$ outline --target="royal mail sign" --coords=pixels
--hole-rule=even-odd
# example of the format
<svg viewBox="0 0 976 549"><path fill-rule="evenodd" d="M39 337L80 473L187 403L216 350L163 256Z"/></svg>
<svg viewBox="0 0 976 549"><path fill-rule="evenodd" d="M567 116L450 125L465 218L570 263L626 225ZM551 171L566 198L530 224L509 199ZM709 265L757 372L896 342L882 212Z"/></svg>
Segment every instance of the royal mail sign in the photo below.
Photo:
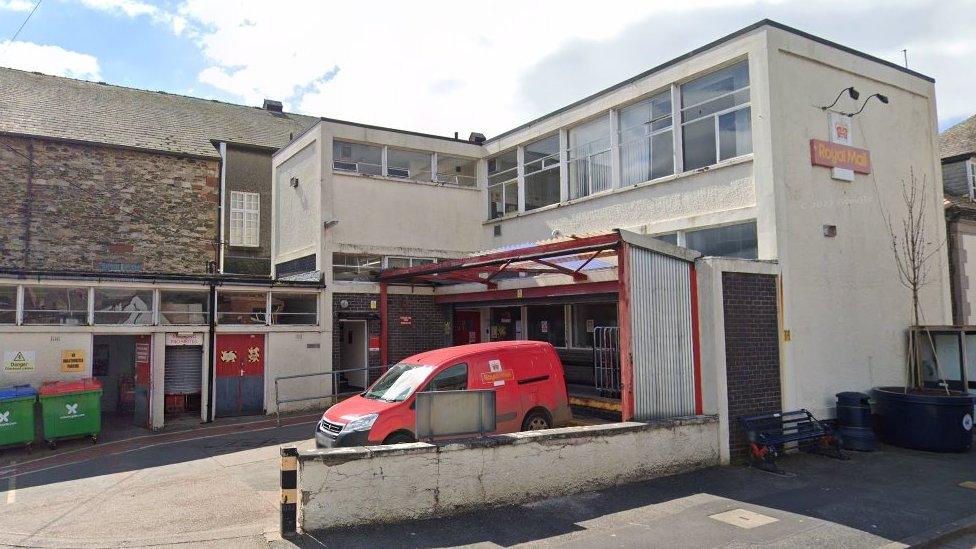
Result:
<svg viewBox="0 0 976 549"><path fill-rule="evenodd" d="M832 143L816 139L810 139L811 163L812 165L851 170L857 173L866 174L871 174L871 166L870 151L836 143Z"/></svg>

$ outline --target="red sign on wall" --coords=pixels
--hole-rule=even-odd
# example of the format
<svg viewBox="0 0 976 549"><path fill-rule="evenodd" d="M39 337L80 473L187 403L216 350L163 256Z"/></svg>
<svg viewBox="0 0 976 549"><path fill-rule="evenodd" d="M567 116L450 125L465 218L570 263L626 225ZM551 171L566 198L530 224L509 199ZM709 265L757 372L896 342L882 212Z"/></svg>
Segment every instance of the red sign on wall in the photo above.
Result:
<svg viewBox="0 0 976 549"><path fill-rule="evenodd" d="M810 139L811 161L812 165L834 168L850 169L858 173L867 174L871 173L871 166L870 151L836 143L832 143L815 139Z"/></svg>
<svg viewBox="0 0 976 549"><path fill-rule="evenodd" d="M400 316L400 325L407 326L413 325L412 324L412 316Z"/></svg>

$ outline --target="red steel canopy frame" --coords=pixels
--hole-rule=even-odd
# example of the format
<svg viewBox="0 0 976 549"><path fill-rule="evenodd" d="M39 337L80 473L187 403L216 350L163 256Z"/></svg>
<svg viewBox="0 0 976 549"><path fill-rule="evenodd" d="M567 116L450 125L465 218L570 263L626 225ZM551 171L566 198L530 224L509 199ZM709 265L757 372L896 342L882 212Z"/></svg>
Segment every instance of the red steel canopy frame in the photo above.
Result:
<svg viewBox="0 0 976 549"><path fill-rule="evenodd" d="M630 349L631 339L629 276L626 258L630 245L623 240L618 232L575 238L410 267L385 271L380 274L380 352L382 365L388 364L388 288L389 284L436 286L463 283L483 283L486 291L438 295L435 302L443 304L483 301L505 300L618 292L618 315L621 376L621 393L622 421L632 420L634 413L633 367ZM504 272L517 272L528 275L547 274L561 274L570 277L572 282L560 285L531 287L518 290L497 290L496 278ZM691 266L695 398L697 414L702 412L702 406L697 291L695 270L693 262ZM612 253L617 255L618 280L606 282L587 282L588 276L583 270L589 263L601 255ZM583 263L576 269L568 268L551 259L582 253Z"/></svg>

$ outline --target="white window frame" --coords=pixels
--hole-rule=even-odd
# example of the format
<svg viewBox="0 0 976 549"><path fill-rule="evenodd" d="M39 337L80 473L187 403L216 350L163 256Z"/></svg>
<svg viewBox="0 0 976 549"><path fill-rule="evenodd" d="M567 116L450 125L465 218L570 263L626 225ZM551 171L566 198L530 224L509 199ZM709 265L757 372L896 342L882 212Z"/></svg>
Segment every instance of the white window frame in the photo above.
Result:
<svg viewBox="0 0 976 549"><path fill-rule="evenodd" d="M516 214L523 211L521 201L515 212L506 212L507 199L506 195L506 186L510 185L512 181L517 181L517 191L520 195L524 184L522 175L523 173L521 146L515 149L516 154L516 165L512 168L507 169L493 174L488 173L486 181L488 204L488 220L499 219ZM501 189L501 211L498 216L492 216L491 207L492 203L491 198L491 192L496 187ZM491 176L499 174L508 174L511 176L503 181L492 183ZM500 157L513 151L510 149L492 156L486 160L490 162L493 159Z"/></svg>
<svg viewBox="0 0 976 549"><path fill-rule="evenodd" d="M614 181L614 158L619 152L614 134L615 123L613 110L609 110L599 115L577 123L567 129L567 155L565 167L569 184L569 199L583 198L610 191L615 188ZM590 150L591 146L603 138L572 147L569 144L568 139L573 130L594 122L601 118L606 118L608 122L607 147ZM609 154L611 171L609 184L606 188L594 191L593 186L593 158L603 154ZM587 184L585 193L573 194L573 183L569 175L569 165L573 162L577 162L585 167Z"/></svg>
<svg viewBox="0 0 976 549"><path fill-rule="evenodd" d="M260 247L260 193L237 191L230 191L229 241L229 246L255 248ZM248 234L248 221L254 223L254 230L251 238ZM239 227L235 219L239 215Z"/></svg>
<svg viewBox="0 0 976 549"><path fill-rule="evenodd" d="M747 108L751 108L751 83L752 73L746 59L746 64L749 75L748 84L743 87L692 105L681 105L677 113L683 133L684 127L708 118L712 118L715 144L715 155L714 162L705 166L701 166L693 169L699 169L751 154L747 153L725 159L721 158L719 119L723 115ZM683 110L689 109L727 97L731 96L744 90L749 90L749 100L745 103L687 121L683 114ZM699 75L682 83L681 87L687 85L716 72L730 68L744 61L741 60ZM680 144L682 159L684 158L683 139ZM672 102L672 112L675 112L675 106ZM680 171L685 171L683 164ZM671 124L674 125L674 117Z"/></svg>
<svg viewBox="0 0 976 549"><path fill-rule="evenodd" d="M644 122L645 130L642 136L624 142L622 138L624 133L633 130L636 126L625 128L621 128L618 121L616 133L615 151L613 158L617 159L620 173L618 187L628 187L674 175L677 170L674 149L675 116L676 110L674 100L674 92L670 87L648 95L632 103L615 108L619 121L619 113L624 110L653 100L663 95L670 95L671 113L666 117L671 119L670 124L666 127L655 130L651 129L655 121L665 118L664 116ZM624 147L632 146L633 144L647 141L652 143L654 137L668 132L672 133L672 172L652 179L625 184L623 180L623 159ZM649 167L653 165L654 160L653 153L653 146L651 146L648 161Z"/></svg>
<svg viewBox="0 0 976 549"><path fill-rule="evenodd" d="M976 200L976 159L970 159L965 162L967 187L969 191L970 200Z"/></svg>
<svg viewBox="0 0 976 549"><path fill-rule="evenodd" d="M389 263L390 259L398 259L407 260L409 264L408 267L413 267L419 264L414 262L423 261L433 263L439 262L436 258L428 257L393 256L383 256L382 268L386 269L390 268Z"/></svg>

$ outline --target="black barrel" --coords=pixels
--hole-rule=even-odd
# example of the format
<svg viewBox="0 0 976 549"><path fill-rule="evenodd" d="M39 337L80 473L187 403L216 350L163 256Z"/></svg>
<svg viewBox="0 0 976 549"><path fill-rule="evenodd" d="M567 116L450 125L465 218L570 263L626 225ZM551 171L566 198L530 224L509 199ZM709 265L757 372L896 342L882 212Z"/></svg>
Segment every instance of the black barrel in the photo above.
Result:
<svg viewBox="0 0 976 549"><path fill-rule="evenodd" d="M878 419L878 431L884 443L915 449L940 452L965 452L973 445L973 418L976 396L953 391L949 394L931 391L921 394L917 391L907 392L901 387L878 387L873 390L875 412Z"/></svg>
<svg viewBox="0 0 976 549"><path fill-rule="evenodd" d="M837 394L837 421L838 433L845 449L861 451L874 451L878 445L872 427L870 400L869 395L858 392L842 392Z"/></svg>

